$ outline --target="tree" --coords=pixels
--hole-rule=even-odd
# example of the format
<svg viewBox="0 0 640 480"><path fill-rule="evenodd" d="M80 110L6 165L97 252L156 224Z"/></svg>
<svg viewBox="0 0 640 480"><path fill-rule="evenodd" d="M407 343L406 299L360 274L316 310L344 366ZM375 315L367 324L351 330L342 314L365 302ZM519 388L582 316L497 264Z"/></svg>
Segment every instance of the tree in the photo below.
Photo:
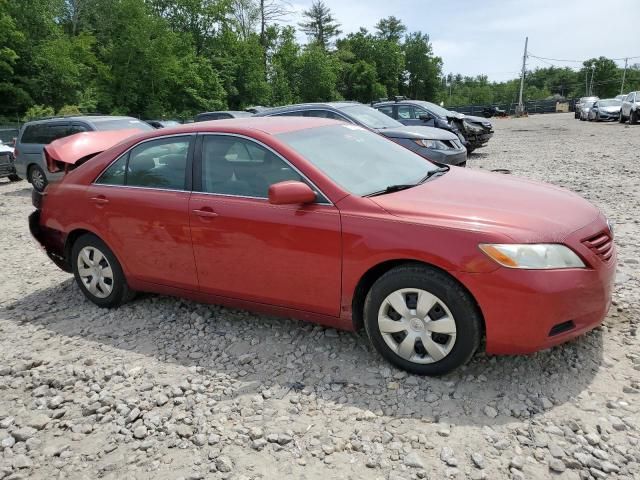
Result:
<svg viewBox="0 0 640 480"><path fill-rule="evenodd" d="M297 78L300 100L304 102L314 102L335 100L339 98L336 88L338 66L337 63L321 46L314 43L308 46L298 58L296 67L297 73Z"/></svg>
<svg viewBox="0 0 640 480"><path fill-rule="evenodd" d="M415 99L435 99L437 93L440 85L442 62L441 58L433 55L432 47L429 41L429 36L420 32L415 32L408 35L403 45L403 49L405 57L405 81L403 86L403 90L406 95Z"/></svg>
<svg viewBox="0 0 640 480"><path fill-rule="evenodd" d="M298 24L303 31L310 39L314 43L326 50L334 37L338 36L342 32L339 29L340 25L334 18L329 7L325 4L323 0L314 0L310 9L303 12L303 16L308 20Z"/></svg>
<svg viewBox="0 0 640 480"><path fill-rule="evenodd" d="M406 26L399 19L394 16L392 16L381 19L376 25L377 36L388 41L398 43L406 31Z"/></svg>

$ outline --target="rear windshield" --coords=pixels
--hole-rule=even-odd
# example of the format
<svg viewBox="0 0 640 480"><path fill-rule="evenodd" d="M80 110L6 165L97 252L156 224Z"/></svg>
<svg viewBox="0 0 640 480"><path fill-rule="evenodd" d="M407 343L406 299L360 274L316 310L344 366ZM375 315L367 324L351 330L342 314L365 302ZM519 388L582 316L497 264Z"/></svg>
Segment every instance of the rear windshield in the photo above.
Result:
<svg viewBox="0 0 640 480"><path fill-rule="evenodd" d="M132 118L130 119L118 119L96 120L91 121L98 131L126 130L127 129L137 129L143 131L150 131L154 130L153 127L145 122Z"/></svg>
<svg viewBox="0 0 640 480"><path fill-rule="evenodd" d="M602 107L618 106L622 105L620 100L613 99L611 100L600 100L598 103L599 106Z"/></svg>
<svg viewBox="0 0 640 480"><path fill-rule="evenodd" d="M341 108L340 110L365 126L372 129L380 129L404 127L401 123L393 119L373 108L363 105L355 105Z"/></svg>

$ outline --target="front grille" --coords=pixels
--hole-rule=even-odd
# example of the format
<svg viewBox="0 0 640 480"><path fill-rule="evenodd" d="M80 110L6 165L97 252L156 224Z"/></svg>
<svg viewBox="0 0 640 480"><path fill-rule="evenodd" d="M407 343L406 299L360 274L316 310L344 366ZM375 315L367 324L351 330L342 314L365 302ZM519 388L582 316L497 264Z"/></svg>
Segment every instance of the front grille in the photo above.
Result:
<svg viewBox="0 0 640 480"><path fill-rule="evenodd" d="M6 165L11 163L11 159L9 155L10 154L0 154L0 165Z"/></svg>
<svg viewBox="0 0 640 480"><path fill-rule="evenodd" d="M613 254L614 246L613 239L610 233L606 231L603 231L582 241L582 243L595 253L600 259L606 262L610 260Z"/></svg>

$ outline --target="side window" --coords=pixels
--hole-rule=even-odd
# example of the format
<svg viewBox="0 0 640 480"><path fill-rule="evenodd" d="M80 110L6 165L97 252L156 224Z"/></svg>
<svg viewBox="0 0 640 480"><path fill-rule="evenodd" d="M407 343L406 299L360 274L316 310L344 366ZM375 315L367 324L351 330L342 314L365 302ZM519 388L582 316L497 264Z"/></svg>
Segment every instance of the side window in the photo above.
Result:
<svg viewBox="0 0 640 480"><path fill-rule="evenodd" d="M393 107L389 105L385 106L382 106L377 108L379 111L383 113L392 118L393 118Z"/></svg>
<svg viewBox="0 0 640 480"><path fill-rule="evenodd" d="M202 191L209 193L262 198L268 198L268 189L273 184L288 180L303 181L301 175L274 153L260 145L249 140L237 137L217 135L204 136L202 162Z"/></svg>
<svg viewBox="0 0 640 480"><path fill-rule="evenodd" d="M128 156L126 153L105 170L95 183L105 185L125 185L126 172L126 168Z"/></svg>
<svg viewBox="0 0 640 480"><path fill-rule="evenodd" d="M633 102L634 94L634 92L630 92L632 93L629 93L625 101L629 102Z"/></svg>
<svg viewBox="0 0 640 480"><path fill-rule="evenodd" d="M136 147L130 152L126 172L126 186L133 186L179 190L183 190L185 186L187 160L190 141L190 137L173 137L146 142Z"/></svg>
<svg viewBox="0 0 640 480"><path fill-rule="evenodd" d="M44 133L44 125L40 124L33 124L25 127L20 143L29 144L37 144L44 143L40 140L43 139Z"/></svg>
<svg viewBox="0 0 640 480"><path fill-rule="evenodd" d="M306 112L302 111L288 111L290 112L286 112L278 113L271 116L304 116Z"/></svg>
<svg viewBox="0 0 640 480"><path fill-rule="evenodd" d="M309 110L304 112L304 115L308 117L325 118L341 121L346 121L345 118L340 115L328 110Z"/></svg>
<svg viewBox="0 0 640 480"><path fill-rule="evenodd" d="M58 139L63 138L70 135L70 124L50 124L52 125L47 125L45 137L45 143L50 143Z"/></svg>
<svg viewBox="0 0 640 480"><path fill-rule="evenodd" d="M73 124L70 128L68 132L68 135L72 135L77 133L86 132L90 130L85 126L80 124L79 124Z"/></svg>
<svg viewBox="0 0 640 480"><path fill-rule="evenodd" d="M398 114L398 118L401 119L414 119L416 118L415 113L415 111L413 107L409 105L399 105L397 108Z"/></svg>

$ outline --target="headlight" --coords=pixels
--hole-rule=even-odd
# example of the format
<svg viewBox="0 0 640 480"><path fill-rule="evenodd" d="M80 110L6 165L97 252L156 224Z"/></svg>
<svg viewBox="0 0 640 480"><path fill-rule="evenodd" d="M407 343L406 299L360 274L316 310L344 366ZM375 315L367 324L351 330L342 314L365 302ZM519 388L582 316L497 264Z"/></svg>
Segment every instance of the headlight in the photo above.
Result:
<svg viewBox="0 0 640 480"><path fill-rule="evenodd" d="M445 144L441 141L437 140L415 139L413 142L422 147L439 150L447 150L451 148Z"/></svg>
<svg viewBox="0 0 640 480"><path fill-rule="evenodd" d="M508 268L521 269L553 269L576 268L585 268L585 264L571 249L564 245L558 244L480 244L479 247L486 255L500 265Z"/></svg>
<svg viewBox="0 0 640 480"><path fill-rule="evenodd" d="M476 132L480 132L484 129L483 128L470 122L466 120L463 120L463 124L465 128L471 131Z"/></svg>

